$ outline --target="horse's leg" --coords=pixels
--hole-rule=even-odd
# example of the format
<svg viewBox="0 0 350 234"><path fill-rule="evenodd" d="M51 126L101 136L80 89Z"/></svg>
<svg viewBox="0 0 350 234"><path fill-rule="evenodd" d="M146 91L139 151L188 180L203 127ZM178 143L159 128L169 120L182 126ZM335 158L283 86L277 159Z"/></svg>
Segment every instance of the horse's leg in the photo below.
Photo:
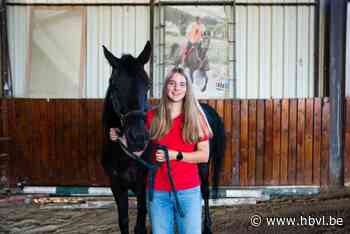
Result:
<svg viewBox="0 0 350 234"><path fill-rule="evenodd" d="M113 180L112 178L111 188L114 198L117 204L118 215L119 227L122 234L129 234L129 230L128 209L128 190L124 188L121 188L116 178L114 178Z"/></svg>
<svg viewBox="0 0 350 234"><path fill-rule="evenodd" d="M202 197L204 201L204 213L203 228L202 233L205 234L212 234L212 230L211 229L212 223L210 215L209 204L209 197L210 193L209 188L209 181L208 179L209 175L208 164L205 164L203 163L198 165L199 169L199 172L201 180L201 189Z"/></svg>
<svg viewBox="0 0 350 234"><path fill-rule="evenodd" d="M208 77L206 73L206 71L202 70L201 72L205 78L205 83L202 89L200 90L203 92L207 89Z"/></svg>
<svg viewBox="0 0 350 234"><path fill-rule="evenodd" d="M136 195L137 199L137 219L135 229L134 228L135 234L147 234L146 223L147 208L146 205L146 187L144 183L140 184L138 184L136 189L133 189L133 191Z"/></svg>

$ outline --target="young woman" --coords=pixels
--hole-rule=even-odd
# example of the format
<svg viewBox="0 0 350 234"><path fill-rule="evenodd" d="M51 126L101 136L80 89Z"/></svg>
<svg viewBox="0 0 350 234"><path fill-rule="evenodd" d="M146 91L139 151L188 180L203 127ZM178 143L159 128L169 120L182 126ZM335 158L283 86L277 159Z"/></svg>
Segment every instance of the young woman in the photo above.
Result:
<svg viewBox="0 0 350 234"><path fill-rule="evenodd" d="M176 209L176 205L174 195L171 190L166 163L163 163L157 171L154 180L154 189L153 200L148 205L153 234L170 234L174 233L174 223L176 222L179 234L199 234L202 232L201 227L201 216L202 212L201 203L200 176L199 178L197 163L207 162L209 158L209 139L213 134L203 111L195 97L190 82L181 68L174 68L166 78L160 103L158 107L148 112L146 124L150 131L151 143L164 145L168 149L171 167L171 172L179 200L180 205L184 213L184 217L180 216ZM165 162L165 156L163 151L158 150L152 154L153 161ZM111 139L115 141L116 137L115 130L111 130Z"/></svg>
<svg viewBox="0 0 350 234"><path fill-rule="evenodd" d="M171 190L166 163L163 163L156 173L155 179L153 200L149 204L149 211L152 227L153 234L163 234L174 233L174 221L175 219L180 234L192 234L201 233L201 200L200 181L198 170L197 163L207 162L209 158L209 138L212 134L210 127L202 110L198 102L195 98L193 92L190 82L181 68L174 68L166 78L161 99L158 108L147 113L147 124L150 130L151 139L153 144L160 144L166 146L169 151L169 157L171 161L171 171L181 207L186 215L182 218L176 210L174 195ZM165 156L163 151L159 150L154 153L154 159L159 162L165 162Z"/></svg>

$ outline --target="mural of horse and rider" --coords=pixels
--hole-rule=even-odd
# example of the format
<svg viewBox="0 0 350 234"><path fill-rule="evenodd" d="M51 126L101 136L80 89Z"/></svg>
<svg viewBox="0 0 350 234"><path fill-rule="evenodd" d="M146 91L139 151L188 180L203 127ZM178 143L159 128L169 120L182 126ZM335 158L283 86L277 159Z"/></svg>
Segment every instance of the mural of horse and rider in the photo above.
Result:
<svg viewBox="0 0 350 234"><path fill-rule="evenodd" d="M228 71L228 32L226 31L228 19L225 15L224 7L213 7L209 8L205 6L182 6L181 8L174 6L170 6L166 8L165 29L166 59L166 73L174 66L182 66L193 83L197 97L226 97L231 91L228 82L234 78L229 76Z"/></svg>

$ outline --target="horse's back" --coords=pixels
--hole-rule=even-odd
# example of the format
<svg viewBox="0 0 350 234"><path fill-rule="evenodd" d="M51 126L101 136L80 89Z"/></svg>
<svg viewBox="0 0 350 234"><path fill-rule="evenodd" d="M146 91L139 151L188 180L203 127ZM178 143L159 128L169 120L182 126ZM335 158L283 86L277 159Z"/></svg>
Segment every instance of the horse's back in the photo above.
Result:
<svg viewBox="0 0 350 234"><path fill-rule="evenodd" d="M209 123L212 128L216 128L217 125L219 125L223 124L220 116L214 108L209 105L205 103L201 103L201 106L203 110L206 115L207 119ZM213 131L215 130L213 129L212 129Z"/></svg>
<svg viewBox="0 0 350 234"><path fill-rule="evenodd" d="M211 170L212 168L212 183L213 187L215 196L217 195L217 188L219 183L220 173L221 172L224 155L225 145L225 134L224 125L222 119L215 109L207 104L201 103L201 106L206 116L213 133L213 137L210 140L210 147L209 160L212 165Z"/></svg>

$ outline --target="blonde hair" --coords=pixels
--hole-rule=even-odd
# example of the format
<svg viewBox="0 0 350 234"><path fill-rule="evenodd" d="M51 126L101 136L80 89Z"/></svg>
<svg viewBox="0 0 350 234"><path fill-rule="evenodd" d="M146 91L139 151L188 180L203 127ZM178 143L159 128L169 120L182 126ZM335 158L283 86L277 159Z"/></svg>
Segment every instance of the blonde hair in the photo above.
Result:
<svg viewBox="0 0 350 234"><path fill-rule="evenodd" d="M197 142L206 137L212 137L213 133L202 108L201 107L198 101L195 97L193 92L192 85L182 68L173 68L167 76L163 88L162 92L162 96L160 100L159 107L155 110L155 114L152 121L150 129L150 133L151 139L159 139L169 132L172 126L172 123L170 107L170 100L167 94L167 86L171 78L177 73L185 77L186 81L186 92L183 100L182 111L184 115L184 119L182 131L182 136L183 140L187 143L193 143Z"/></svg>

